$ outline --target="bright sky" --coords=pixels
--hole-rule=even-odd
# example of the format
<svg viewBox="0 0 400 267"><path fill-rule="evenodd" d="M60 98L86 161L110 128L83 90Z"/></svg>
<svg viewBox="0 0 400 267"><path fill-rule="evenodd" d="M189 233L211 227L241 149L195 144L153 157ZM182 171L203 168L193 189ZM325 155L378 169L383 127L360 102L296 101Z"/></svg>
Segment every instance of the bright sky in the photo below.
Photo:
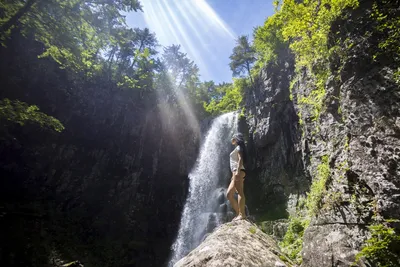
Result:
<svg viewBox="0 0 400 267"><path fill-rule="evenodd" d="M229 66L229 57L235 44L236 37L240 35L247 35L252 36L253 28L263 24L266 18L273 14L273 0L141 0L144 12L133 13L127 14L127 22L129 26L141 28L148 27L152 33L154 31L159 42L162 46L167 46L173 44L180 44L183 52L187 53L189 58L193 60L199 67L202 81L213 80L217 83L222 82L231 82L232 76Z"/></svg>

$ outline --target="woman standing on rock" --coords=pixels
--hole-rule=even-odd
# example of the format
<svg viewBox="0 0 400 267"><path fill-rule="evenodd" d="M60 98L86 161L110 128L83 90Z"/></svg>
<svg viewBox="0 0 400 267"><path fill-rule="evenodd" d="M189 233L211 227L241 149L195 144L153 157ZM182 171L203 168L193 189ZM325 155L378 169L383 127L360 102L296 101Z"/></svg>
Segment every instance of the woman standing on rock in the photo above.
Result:
<svg viewBox="0 0 400 267"><path fill-rule="evenodd" d="M238 134L233 135L231 141L235 148L230 154L230 166L232 173L232 178L229 186L227 190L227 197L232 207L236 213L236 217L232 220L240 220L246 218L245 207L244 184L244 178L246 174L244 166L244 162L246 158L246 150L244 140L242 134L238 133ZM234 197L235 190L238 194L238 202Z"/></svg>

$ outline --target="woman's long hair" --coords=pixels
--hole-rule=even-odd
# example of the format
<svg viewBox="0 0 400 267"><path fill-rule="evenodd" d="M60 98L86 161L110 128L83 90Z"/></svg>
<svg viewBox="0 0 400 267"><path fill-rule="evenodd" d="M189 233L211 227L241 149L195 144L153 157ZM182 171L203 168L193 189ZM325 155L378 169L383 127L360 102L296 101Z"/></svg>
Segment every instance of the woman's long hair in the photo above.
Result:
<svg viewBox="0 0 400 267"><path fill-rule="evenodd" d="M232 138L234 138L237 142L238 146L240 147L240 151L242 152L243 163L244 167L247 161L247 155L246 146L245 144L243 135L240 133L236 133L238 134L234 134Z"/></svg>

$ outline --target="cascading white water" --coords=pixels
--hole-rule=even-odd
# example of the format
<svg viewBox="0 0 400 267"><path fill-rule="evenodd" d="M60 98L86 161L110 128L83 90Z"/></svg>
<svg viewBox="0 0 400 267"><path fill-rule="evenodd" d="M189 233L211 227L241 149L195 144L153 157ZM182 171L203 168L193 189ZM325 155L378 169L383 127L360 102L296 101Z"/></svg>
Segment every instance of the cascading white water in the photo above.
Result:
<svg viewBox="0 0 400 267"><path fill-rule="evenodd" d="M172 247L172 253L169 264L170 267L186 255L193 249L200 244L205 234L211 231L222 222L227 210L225 195L225 188L228 186L230 173L229 170L229 153L232 148L230 144L231 136L237 129L237 113L229 113L220 116L215 119L206 135L194 168L189 175L190 182L188 195L181 218L180 226L177 238Z"/></svg>

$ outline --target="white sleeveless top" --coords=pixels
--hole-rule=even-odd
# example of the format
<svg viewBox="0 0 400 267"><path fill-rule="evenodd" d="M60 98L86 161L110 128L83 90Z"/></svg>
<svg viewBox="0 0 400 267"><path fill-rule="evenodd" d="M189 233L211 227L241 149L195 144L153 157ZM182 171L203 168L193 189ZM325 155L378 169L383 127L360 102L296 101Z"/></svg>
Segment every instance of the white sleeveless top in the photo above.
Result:
<svg viewBox="0 0 400 267"><path fill-rule="evenodd" d="M236 169L237 169L238 164L239 160L239 155L238 155L240 150L240 146L236 146L236 147L230 154L230 168L232 172ZM243 158L241 164L240 169L245 169L243 165Z"/></svg>

